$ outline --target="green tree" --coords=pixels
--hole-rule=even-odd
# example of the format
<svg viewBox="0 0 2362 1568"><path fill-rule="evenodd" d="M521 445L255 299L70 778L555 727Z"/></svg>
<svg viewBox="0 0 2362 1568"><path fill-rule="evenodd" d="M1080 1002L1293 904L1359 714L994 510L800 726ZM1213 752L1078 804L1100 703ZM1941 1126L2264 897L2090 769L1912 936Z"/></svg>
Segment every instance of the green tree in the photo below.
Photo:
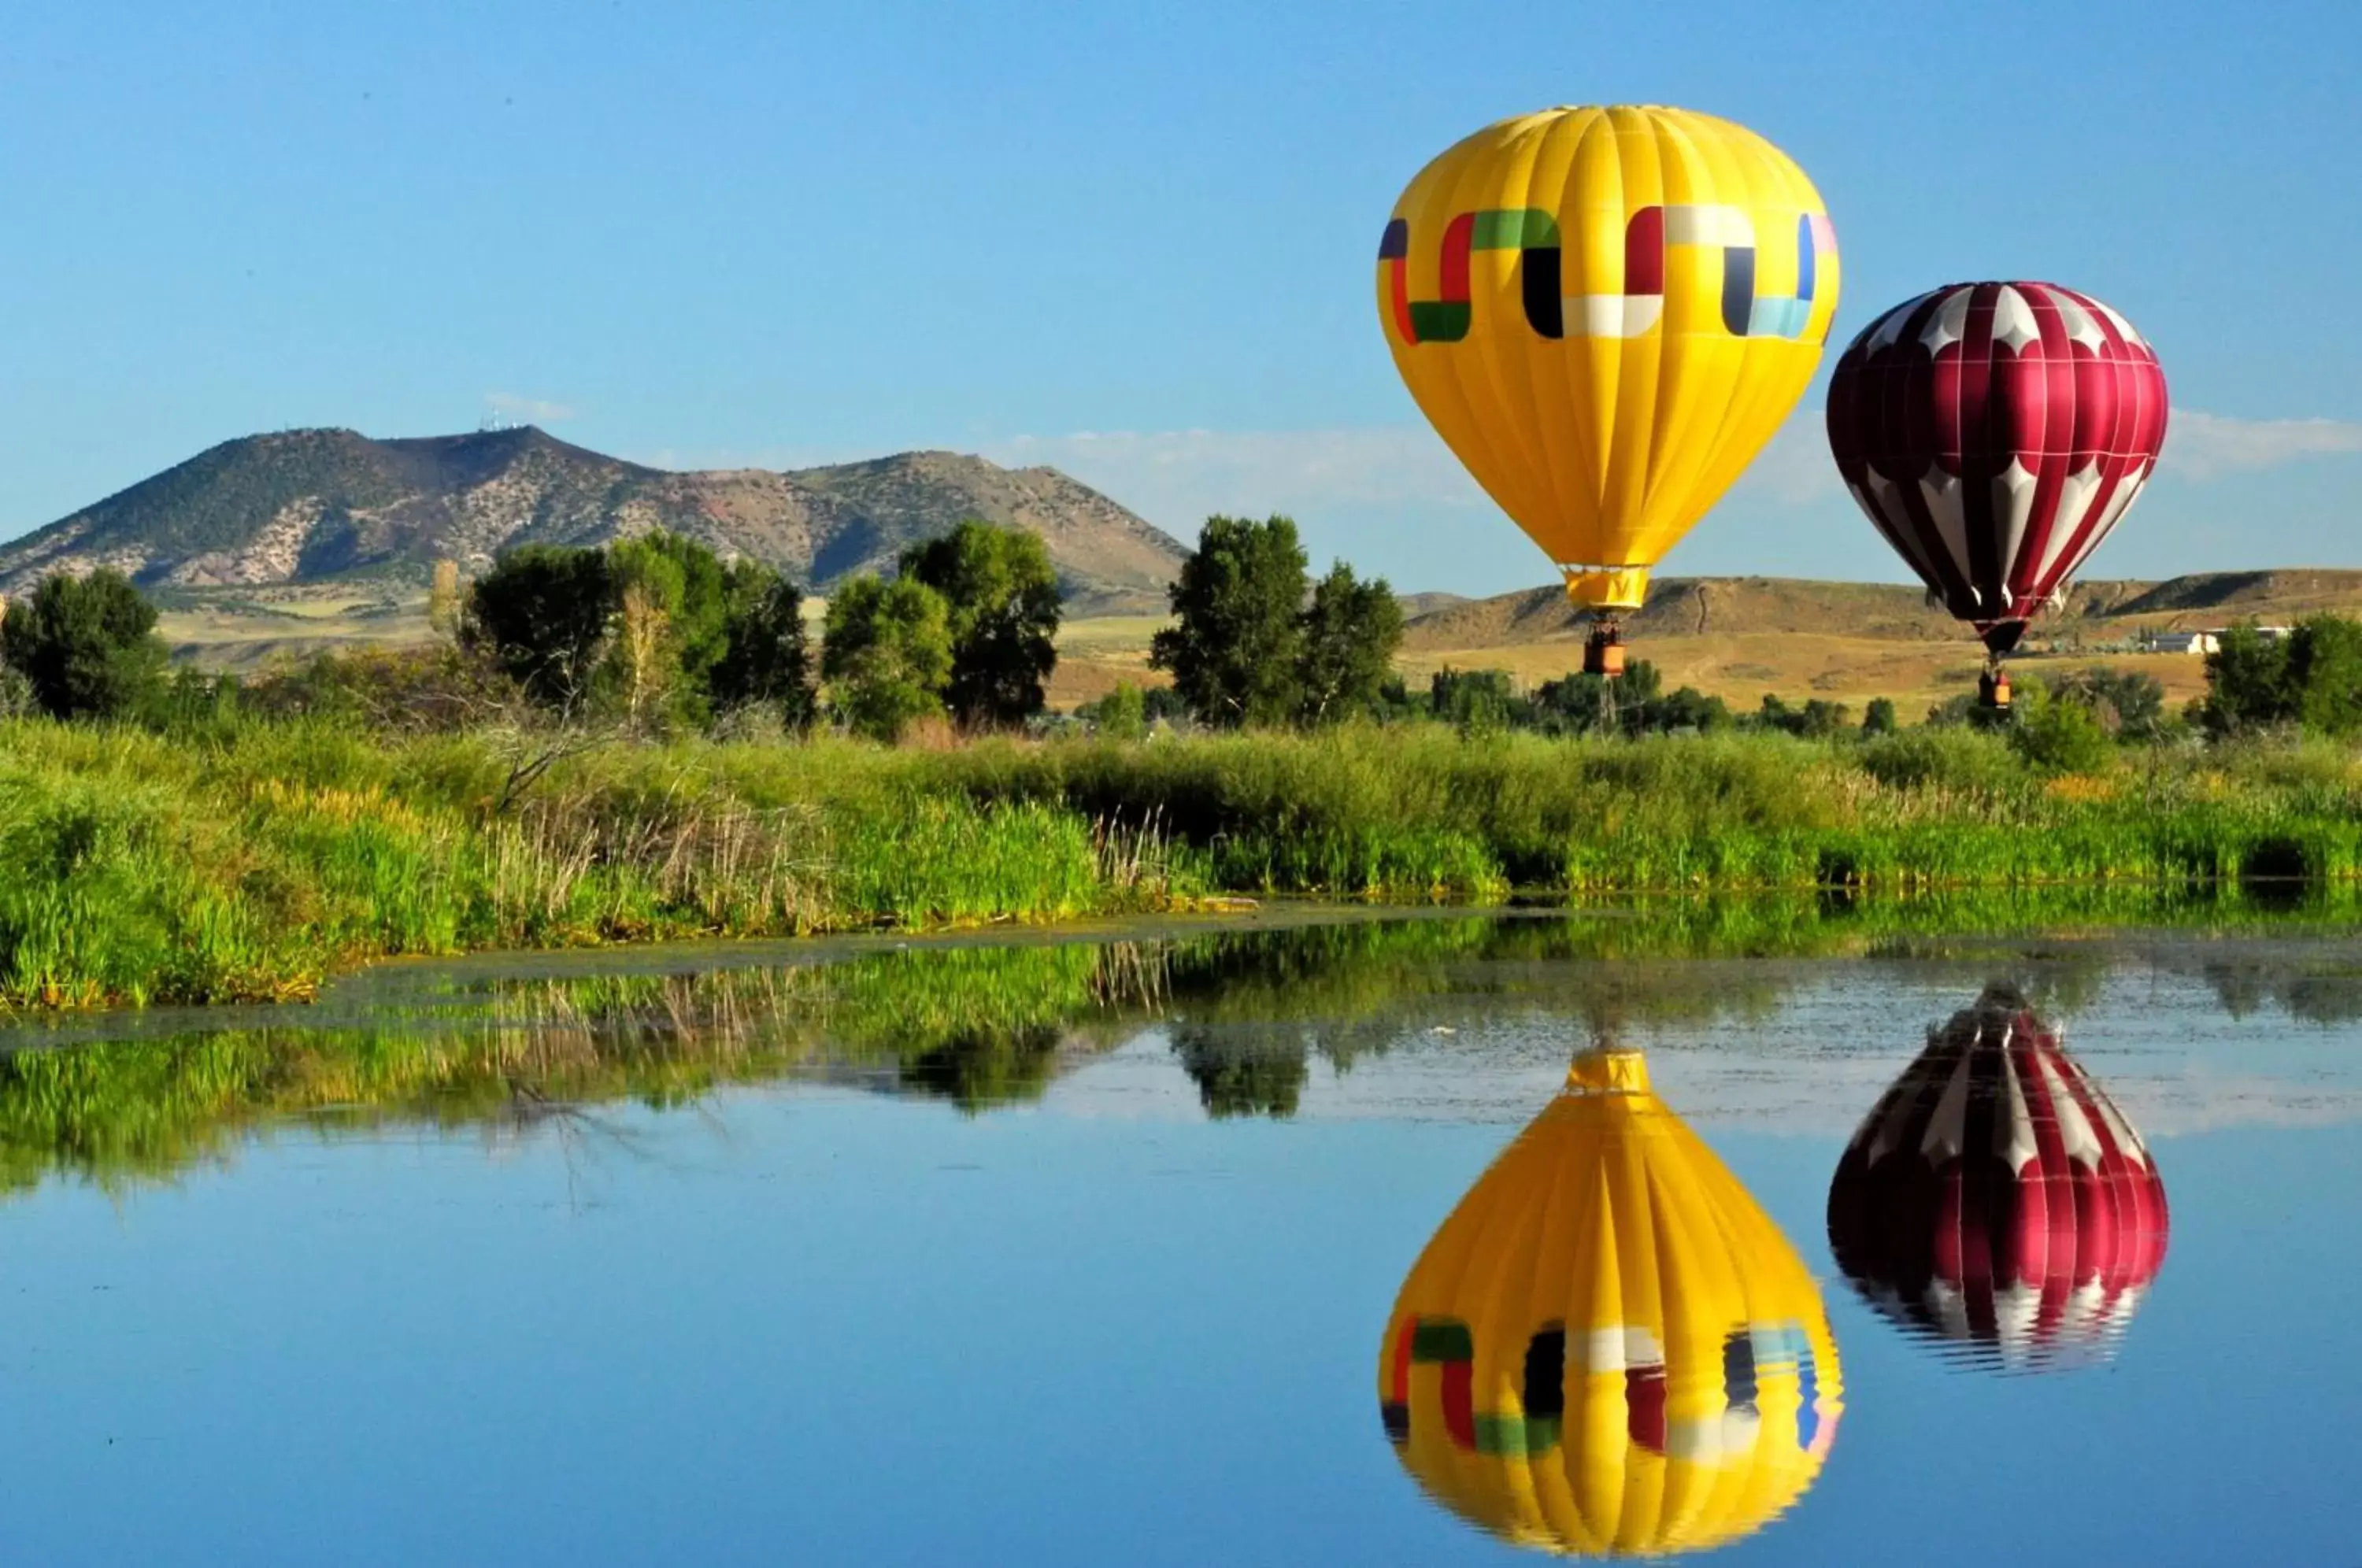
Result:
<svg viewBox="0 0 2362 1568"><path fill-rule="evenodd" d="M462 643L489 656L534 701L570 712L582 708L606 647L615 607L616 585L604 551L531 544L502 554L490 571L474 582L462 631Z"/></svg>
<svg viewBox="0 0 2362 1568"><path fill-rule="evenodd" d="M1752 722L1756 728L1773 730L1808 738L1826 738L1847 727L1849 712L1847 705L1822 699L1809 699L1802 708L1792 708L1775 693L1766 693Z"/></svg>
<svg viewBox="0 0 2362 1568"><path fill-rule="evenodd" d="M2296 716L2308 733L2343 739L2362 731L2362 624L2334 615L2323 614L2308 618L2295 626L2287 642L2287 680L2295 694Z"/></svg>
<svg viewBox="0 0 2362 1568"><path fill-rule="evenodd" d="M2167 726L2162 683L2144 673L2098 667L2059 675L2048 682L2050 695L2059 700L2078 702L2090 709L2103 729L2114 738L2147 741L2162 734Z"/></svg>
<svg viewBox="0 0 2362 1568"><path fill-rule="evenodd" d="M946 603L954 661L945 696L955 717L966 728L1020 724L1043 709L1045 681L1054 668L1061 608L1055 571L1042 538L1026 532L967 520L943 537L912 546L900 555L900 571L936 591Z"/></svg>
<svg viewBox="0 0 2362 1568"><path fill-rule="evenodd" d="M1636 726L1651 734L1687 731L1705 733L1730 727L1734 719L1723 698L1705 695L1694 687L1685 685L1672 691L1652 699L1637 710Z"/></svg>
<svg viewBox="0 0 2362 1568"><path fill-rule="evenodd" d="M1429 711L1435 718L1451 723L1464 735L1492 734L1516 725L1529 711L1517 698L1507 671L1496 669L1461 671L1445 667L1430 677Z"/></svg>
<svg viewBox="0 0 2362 1568"><path fill-rule="evenodd" d="M103 568L79 578L57 574L43 580L30 595L10 602L0 624L0 660L22 675L42 711L61 719L127 717L149 704L160 687L168 652L153 633L158 613L122 572Z"/></svg>
<svg viewBox="0 0 2362 1568"><path fill-rule="evenodd" d="M1147 722L1145 698L1140 688L1127 682L1120 682L1094 706L1090 714L1098 734L1106 738L1120 741L1136 741L1145 736Z"/></svg>
<svg viewBox="0 0 2362 1568"><path fill-rule="evenodd" d="M2246 732L2295 720L2298 712L2297 693L2289 678L2289 646L2283 641L2266 639L2252 624L2231 627L2220 635L2217 650L2205 656L2208 694L2200 716L2208 733L2217 736Z"/></svg>
<svg viewBox="0 0 2362 1568"><path fill-rule="evenodd" d="M600 672L604 690L626 721L636 726L660 722L680 704L686 685L682 661L682 625L687 601L686 573L680 559L652 537L614 541L607 552L614 613Z"/></svg>
<svg viewBox="0 0 2362 1568"><path fill-rule="evenodd" d="M1549 734L1577 734L1617 732L1631 734L1682 726L1679 719L1695 717L1710 720L1711 709L1697 705L1710 701L1687 687L1669 700L1661 694L1661 675L1650 660L1633 659L1621 678L1613 682L1600 676L1578 672L1542 684L1533 694L1532 703L1538 726Z"/></svg>
<svg viewBox="0 0 2362 1568"><path fill-rule="evenodd" d="M1156 634L1152 645L1151 665L1173 673L1175 687L1199 721L1217 725L1281 724L1294 718L1301 709L1299 653L1303 638L1302 610L1308 587L1307 560L1292 520L1277 515L1262 522L1216 515L1203 525L1198 549L1185 561L1168 597L1179 624Z"/></svg>
<svg viewBox="0 0 2362 1568"><path fill-rule="evenodd" d="M1385 579L1360 581L1347 564L1339 560L1313 588L1310 602L1302 614L1298 670L1300 717L1308 724L1320 724L1369 712L1375 704L1403 636L1404 622L1400 605Z"/></svg>
<svg viewBox="0 0 2362 1568"><path fill-rule="evenodd" d="M1187 701L1173 686L1156 685L1144 688L1142 691L1142 715L1146 723L1153 725L1161 722L1170 725L1184 724L1189 720L1190 711Z"/></svg>
<svg viewBox="0 0 2362 1568"><path fill-rule="evenodd" d="M680 593L670 633L675 665L690 692L704 693L711 669L726 654L734 567L725 565L712 548L698 539L657 529L634 541L617 541L610 554L636 548L670 563L679 579Z"/></svg>
<svg viewBox="0 0 2362 1568"><path fill-rule="evenodd" d="M1895 704L1890 698L1880 697L1871 699L1867 704L1861 727L1864 734L1885 734L1893 733L1899 728Z"/></svg>
<svg viewBox="0 0 2362 1568"><path fill-rule="evenodd" d="M743 559L730 568L725 586L727 608L723 622L723 651L707 676L708 695L717 712L752 705L775 708L789 730L800 733L811 723L814 704L807 640L801 615L801 595L794 584L761 563Z"/></svg>
<svg viewBox="0 0 2362 1568"><path fill-rule="evenodd" d="M854 733L889 744L896 743L914 721L943 712L942 692L952 673L952 646L948 612L941 594L913 578L902 577L887 583L867 575L844 583L827 606L822 670L829 684L832 701Z"/></svg>

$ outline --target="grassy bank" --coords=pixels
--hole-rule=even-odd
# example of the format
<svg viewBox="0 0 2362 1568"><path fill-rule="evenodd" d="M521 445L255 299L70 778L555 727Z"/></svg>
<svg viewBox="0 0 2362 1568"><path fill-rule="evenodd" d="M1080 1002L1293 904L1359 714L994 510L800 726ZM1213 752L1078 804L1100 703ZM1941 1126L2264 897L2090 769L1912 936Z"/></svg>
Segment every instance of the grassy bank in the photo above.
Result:
<svg viewBox="0 0 2362 1568"><path fill-rule="evenodd" d="M850 744L607 745L562 756L532 737L490 734L402 738L307 724L252 726L200 745L125 729L0 723L0 1001L49 1006L303 995L334 967L387 955L1070 917L1171 905L1220 891L1485 901L1522 886L1600 893L1827 888L1874 895L2053 884L2190 890L2290 875L2344 881L2362 868L2362 767L2348 749L2285 744L2133 752L2104 774L2043 778L1988 734L1929 729L1818 743L1770 734L1630 740L1462 739L1437 727L1122 743L1083 741L888 751Z"/></svg>

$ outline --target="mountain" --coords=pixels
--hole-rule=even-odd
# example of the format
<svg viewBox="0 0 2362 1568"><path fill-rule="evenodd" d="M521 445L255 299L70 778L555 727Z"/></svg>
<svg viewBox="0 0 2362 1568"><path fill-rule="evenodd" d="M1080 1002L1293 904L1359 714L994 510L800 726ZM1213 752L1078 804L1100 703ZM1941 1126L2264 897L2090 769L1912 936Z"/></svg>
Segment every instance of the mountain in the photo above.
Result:
<svg viewBox="0 0 2362 1568"><path fill-rule="evenodd" d="M233 439L0 548L0 594L18 591L50 572L113 565L144 585L193 588L295 583L359 576L419 577L439 558L480 570L501 548L529 542L589 545L662 527L701 539L724 555L759 558L822 592L851 574L888 569L903 547L972 518L1023 528L1044 538L1073 614L1161 613L1185 547L1111 500L1048 467L1007 469L978 458L930 450L805 470L669 471L605 457L527 426L458 436L378 440L344 429L299 430Z"/></svg>

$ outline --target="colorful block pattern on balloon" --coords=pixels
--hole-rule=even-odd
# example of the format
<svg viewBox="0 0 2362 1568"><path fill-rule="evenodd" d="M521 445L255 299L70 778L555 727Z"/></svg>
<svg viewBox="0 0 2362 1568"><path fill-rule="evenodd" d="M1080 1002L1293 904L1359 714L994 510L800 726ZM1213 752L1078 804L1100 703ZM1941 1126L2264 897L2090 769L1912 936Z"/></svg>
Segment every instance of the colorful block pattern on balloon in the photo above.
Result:
<svg viewBox="0 0 2362 1568"><path fill-rule="evenodd" d="M1624 288L1616 293L1562 294L1562 252L1559 222L1543 209L1496 209L1459 213L1443 230L1439 259L1439 298L1412 300L1407 277L1412 236L1407 219L1394 217L1383 232L1379 251L1396 332L1406 344L1457 343L1466 337L1473 320L1469 264L1472 254L1491 250L1517 250L1524 318L1539 337L1637 337L1658 327L1664 317L1667 247L1705 247L1720 251L1722 270L1716 320L1732 337L1802 337L1810 322L1816 278L1837 253L1834 229L1824 214L1798 213L1794 221L1796 287L1791 295L1757 296L1757 246L1753 220L1744 209L1725 205L1649 205L1633 213L1624 226Z"/></svg>

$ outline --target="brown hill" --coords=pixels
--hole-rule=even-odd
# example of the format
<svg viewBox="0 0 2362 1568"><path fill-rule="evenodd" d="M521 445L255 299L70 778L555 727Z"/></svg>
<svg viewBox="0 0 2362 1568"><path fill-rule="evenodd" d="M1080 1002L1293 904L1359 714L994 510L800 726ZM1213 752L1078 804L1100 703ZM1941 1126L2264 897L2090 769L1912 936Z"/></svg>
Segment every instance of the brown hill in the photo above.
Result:
<svg viewBox="0 0 2362 1568"><path fill-rule="evenodd" d="M1916 588L1760 578L1660 580L1628 625L1636 656L1654 663L1668 685L1690 684L1749 708L1768 690L1794 700L1817 696L1855 702L1875 696L1893 697L1910 711L1972 690L1982 654L1970 632L1927 605ZM2281 624L2322 610L2362 613L2362 570L2287 569L2191 575L2164 581L2096 581L2075 585L2060 611L2040 621L2022 655L2049 670L2099 663L2152 673L2177 702L2203 690L2203 660L2188 652L2140 652L2138 634L2154 630L2201 630L2246 620ZM1562 675L1578 665L1584 626L1555 586L1459 603L1415 618L1407 625L1400 668L1417 681L1443 668L1503 669L1527 687Z"/></svg>
<svg viewBox="0 0 2362 1568"><path fill-rule="evenodd" d="M1635 641L1707 636L1840 635L1851 638L1960 643L1968 634L1914 587L1752 577L1749 578L1665 578L1652 582L1645 606L1626 622ZM2212 627L2240 620L2289 621L2318 611L2362 609L2362 570L2304 569L2187 575L2160 582L2105 580L2075 584L2061 608L2036 624L2050 641L2073 635L2088 641L2129 637L2141 629ZM1407 627L1405 648L1411 652L1496 647L1582 635L1583 619L1554 586L1463 602L1413 617Z"/></svg>
<svg viewBox="0 0 2362 1568"><path fill-rule="evenodd" d="M1044 538L1075 613L1160 612L1184 547L1103 495L1048 467L1010 470L972 456L925 451L807 470L672 472L624 461L565 443L530 426L451 436L377 441L348 430L304 430L234 439L0 548L0 593L17 591L50 572L113 565L148 587L205 588L304 583L359 577L415 578L442 557L479 570L501 549L521 543L594 544L662 526L702 540L725 556L759 558L822 592L851 573L887 569L903 547L972 517L1025 529Z"/></svg>

